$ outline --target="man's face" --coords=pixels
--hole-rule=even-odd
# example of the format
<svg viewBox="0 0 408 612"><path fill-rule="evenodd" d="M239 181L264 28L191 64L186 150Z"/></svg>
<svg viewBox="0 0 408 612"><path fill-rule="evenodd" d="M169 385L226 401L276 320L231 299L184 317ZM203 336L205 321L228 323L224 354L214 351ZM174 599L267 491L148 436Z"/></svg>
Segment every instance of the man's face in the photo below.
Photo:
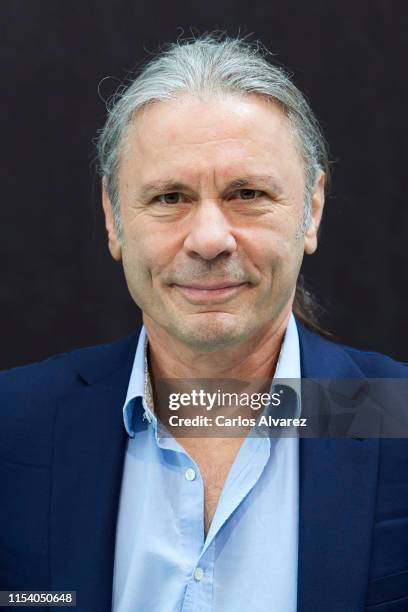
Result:
<svg viewBox="0 0 408 612"><path fill-rule="evenodd" d="M303 163L296 147L286 118L278 106L258 96L232 96L200 98L184 95L175 100L151 105L138 112L126 134L119 172L119 195L123 233L121 243L115 234L110 204L105 193L104 204L111 253L117 259L122 258L127 283L132 297L142 310L145 324L197 350L208 351L231 346L263 335L290 311L297 279L304 251L313 252L316 247L316 233L323 204L323 184L322 179L313 199L313 224L305 236L298 236L303 214L305 188Z"/></svg>

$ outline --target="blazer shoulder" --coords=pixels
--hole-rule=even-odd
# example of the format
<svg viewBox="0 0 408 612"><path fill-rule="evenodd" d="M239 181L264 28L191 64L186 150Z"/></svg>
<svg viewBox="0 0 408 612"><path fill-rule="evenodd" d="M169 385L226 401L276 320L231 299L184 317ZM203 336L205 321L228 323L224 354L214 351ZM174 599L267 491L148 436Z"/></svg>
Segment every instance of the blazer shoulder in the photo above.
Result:
<svg viewBox="0 0 408 612"><path fill-rule="evenodd" d="M46 395L50 398L50 393L59 383L68 382L70 375L69 358L71 353L64 353L52 356L38 362L11 368L0 372L1 406L10 399L15 398L31 400L42 395ZM35 395L31 395L34 391Z"/></svg>
<svg viewBox="0 0 408 612"><path fill-rule="evenodd" d="M50 465L53 429L59 401L74 395L80 389L87 385L87 377L89 372L96 378L105 376L121 364L126 358L130 359L137 339L134 335L109 343L86 347L52 356L44 360L31 364L17 367L0 372L0 458L42 466Z"/></svg>
<svg viewBox="0 0 408 612"><path fill-rule="evenodd" d="M301 322L297 321L302 361L302 370L306 377L317 378L348 378L352 377L371 378L408 378L408 364L397 361L389 356L376 352L362 350L330 340L306 328Z"/></svg>
<svg viewBox="0 0 408 612"><path fill-rule="evenodd" d="M396 360L389 356L378 352L366 351L345 345L340 345L357 364L366 376L382 378L403 378L408 377L408 363Z"/></svg>
<svg viewBox="0 0 408 612"><path fill-rule="evenodd" d="M104 370L113 369L134 351L137 343L138 331L130 335L108 343L104 343L80 348L67 352L51 356L43 360L30 364L19 366L6 370L0 371L0 388L1 392L0 407L12 396L21 400L25 399L30 401L44 397L48 400L58 397L62 392L78 381L78 375L82 369L86 370L93 366L99 369L106 365Z"/></svg>

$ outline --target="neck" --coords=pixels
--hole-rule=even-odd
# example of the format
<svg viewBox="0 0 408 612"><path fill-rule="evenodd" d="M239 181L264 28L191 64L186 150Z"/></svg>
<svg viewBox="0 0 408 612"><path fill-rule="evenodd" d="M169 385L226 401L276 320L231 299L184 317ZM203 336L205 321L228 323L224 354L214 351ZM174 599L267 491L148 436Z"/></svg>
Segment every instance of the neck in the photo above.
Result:
<svg viewBox="0 0 408 612"><path fill-rule="evenodd" d="M154 381L160 378L230 378L239 379L254 378L261 379L272 378L275 372L280 350L291 311L289 309L284 313L266 329L262 329L255 335L236 346L230 347L211 353L197 351L169 335L167 331L157 325L152 319L145 317L144 323L149 340L149 352L151 373Z"/></svg>

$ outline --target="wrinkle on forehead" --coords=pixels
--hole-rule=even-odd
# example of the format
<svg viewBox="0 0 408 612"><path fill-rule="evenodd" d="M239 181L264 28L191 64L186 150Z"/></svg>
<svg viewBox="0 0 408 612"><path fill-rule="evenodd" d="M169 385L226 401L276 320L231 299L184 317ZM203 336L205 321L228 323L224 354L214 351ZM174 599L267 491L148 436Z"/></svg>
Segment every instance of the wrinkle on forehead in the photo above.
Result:
<svg viewBox="0 0 408 612"><path fill-rule="evenodd" d="M124 139L120 162L135 160L135 167L146 169L150 163L148 174L143 175L143 183L172 179L176 182L190 182L190 174L200 174L203 179L212 172L220 181L245 178L246 174L273 174L273 161L280 157L280 147L284 146L281 153L292 158L297 166L300 162L302 175L304 174L304 163L294 131L289 120L279 104L256 94L235 96L227 95L222 98L211 96L205 101L185 94L169 101L150 103L136 113ZM182 171L178 172L177 163L178 156L182 164ZM269 164L269 151L273 153ZM143 164L144 160L149 160L148 164ZM234 103L231 107L231 98Z"/></svg>

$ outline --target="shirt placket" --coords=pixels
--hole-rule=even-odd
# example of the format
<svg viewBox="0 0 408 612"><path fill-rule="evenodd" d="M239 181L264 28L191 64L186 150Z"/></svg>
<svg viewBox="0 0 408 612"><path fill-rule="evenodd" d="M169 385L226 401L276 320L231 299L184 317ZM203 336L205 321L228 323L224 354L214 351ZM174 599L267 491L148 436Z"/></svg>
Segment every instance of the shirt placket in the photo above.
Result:
<svg viewBox="0 0 408 612"><path fill-rule="evenodd" d="M204 534L204 484L198 466L178 442L172 437L164 437L156 439L163 452L178 452L181 459L179 468L179 472L181 480L180 493L181 500L178 520L180 537L180 543L184 552L184 558L188 560L186 564L187 582L181 610L185 612L207 612L211 610L214 563L214 540L209 547L205 547Z"/></svg>

